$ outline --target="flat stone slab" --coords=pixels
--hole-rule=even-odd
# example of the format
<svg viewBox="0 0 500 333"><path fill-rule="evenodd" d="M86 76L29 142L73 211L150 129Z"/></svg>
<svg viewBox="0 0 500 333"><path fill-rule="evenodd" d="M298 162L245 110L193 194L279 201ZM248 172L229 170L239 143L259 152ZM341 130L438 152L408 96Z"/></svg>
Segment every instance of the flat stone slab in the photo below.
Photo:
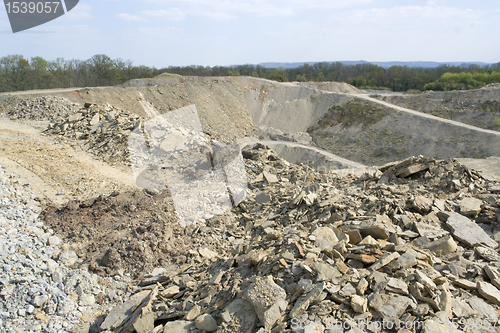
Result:
<svg viewBox="0 0 500 333"><path fill-rule="evenodd" d="M244 297L254 308L255 312L262 323L265 327L267 329L271 327L279 320L288 304L286 300L287 295L285 290L283 289L270 279L267 278L257 277L254 282L246 291Z"/></svg>
<svg viewBox="0 0 500 333"><path fill-rule="evenodd" d="M474 296L469 299L466 300L469 304L473 310L477 311L482 317L497 319L499 316L497 312L493 306L487 303L482 299L476 296Z"/></svg>
<svg viewBox="0 0 500 333"><path fill-rule="evenodd" d="M494 248L498 248L498 243L491 238L482 228L468 218L460 214L452 212L449 217L446 223L452 230L452 235L469 246L484 245Z"/></svg>
<svg viewBox="0 0 500 333"><path fill-rule="evenodd" d="M426 249L430 250L433 252L438 256L445 255L452 253L457 250L457 245L456 243L450 235L444 237L429 243L428 243L423 246L425 250Z"/></svg>
<svg viewBox="0 0 500 333"><path fill-rule="evenodd" d="M396 259L400 256L399 253L395 252L391 253L386 253L376 262L371 266L370 267L371 270L374 271L378 270L388 264L392 261Z"/></svg>
<svg viewBox="0 0 500 333"><path fill-rule="evenodd" d="M189 321L179 320L177 321L169 322L165 324L163 332L188 333L190 333L194 327L194 323Z"/></svg>
<svg viewBox="0 0 500 333"><path fill-rule="evenodd" d="M401 317L401 316L406 310L409 305L413 303L413 301L407 297L401 296L392 296L392 295L376 293L373 297L369 302L369 307L377 311L384 319L390 321L394 321Z"/></svg>
<svg viewBox="0 0 500 333"><path fill-rule="evenodd" d="M481 210L482 201L476 198L466 197L461 200L459 204L460 206L460 210L461 214L474 217L478 215Z"/></svg>
<svg viewBox="0 0 500 333"><path fill-rule="evenodd" d="M494 286L493 285L486 282L477 282L477 288L481 296L490 302L497 305L500 305L500 290L499 290Z"/></svg>

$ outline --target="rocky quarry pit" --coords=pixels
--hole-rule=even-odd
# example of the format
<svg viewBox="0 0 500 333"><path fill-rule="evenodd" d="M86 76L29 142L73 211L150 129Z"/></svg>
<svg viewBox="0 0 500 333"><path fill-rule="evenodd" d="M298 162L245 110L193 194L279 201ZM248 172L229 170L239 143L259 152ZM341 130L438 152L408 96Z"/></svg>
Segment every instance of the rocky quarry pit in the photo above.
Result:
<svg viewBox="0 0 500 333"><path fill-rule="evenodd" d="M4 332L249 332L408 332L391 328L377 329L362 322L402 324L410 332L494 332L500 309L500 150L499 131L476 123L434 116L424 108L406 109L430 101L460 105L496 105L500 90L496 85L474 91L403 96L374 96L342 83L282 83L246 77L206 78L165 75L152 79L131 81L120 87L89 88L0 94L0 326ZM137 188L131 171L128 139L135 128L165 113L195 104L206 140L239 143L248 186L245 199L227 211L185 227L180 225L171 191Z"/></svg>

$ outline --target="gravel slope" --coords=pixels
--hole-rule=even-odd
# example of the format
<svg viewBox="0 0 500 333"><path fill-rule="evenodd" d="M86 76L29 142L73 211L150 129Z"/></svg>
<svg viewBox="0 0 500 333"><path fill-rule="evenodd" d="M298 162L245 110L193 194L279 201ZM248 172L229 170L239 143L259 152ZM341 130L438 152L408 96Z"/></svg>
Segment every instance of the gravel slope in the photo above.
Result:
<svg viewBox="0 0 500 333"><path fill-rule="evenodd" d="M40 210L30 191L30 184L18 182L18 176L7 172L4 165L0 165L0 299L0 331L12 333L17 332L83 332L91 330L91 323L95 323L110 308L128 296L126 292L129 277L102 278L80 269L72 269L80 260L51 229L45 227L38 217Z"/></svg>

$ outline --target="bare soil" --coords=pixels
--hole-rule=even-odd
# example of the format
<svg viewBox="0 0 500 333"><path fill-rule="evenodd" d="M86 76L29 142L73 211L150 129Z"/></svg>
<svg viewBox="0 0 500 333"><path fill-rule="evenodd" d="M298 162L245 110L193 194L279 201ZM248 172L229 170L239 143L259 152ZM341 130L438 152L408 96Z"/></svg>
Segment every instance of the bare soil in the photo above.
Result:
<svg viewBox="0 0 500 333"><path fill-rule="evenodd" d="M495 124L493 120L500 117L500 87L492 86L474 90L443 92L426 92L419 94L405 95L378 95L377 98L390 103L407 108L444 118L458 121L481 128L500 131L500 125Z"/></svg>
<svg viewBox="0 0 500 333"><path fill-rule="evenodd" d="M121 193L115 192L108 196L100 196L96 198L83 201L69 201L64 207L49 206L42 213L41 217L47 226L53 229L69 243L80 258L84 259L82 266L86 267L92 272L104 275L116 275L120 269L136 277L151 271L156 267L167 267L172 263L183 263L182 251L192 245L192 238L181 237L186 230L178 225L172 200L168 192L154 193L149 193L139 190Z"/></svg>
<svg viewBox="0 0 500 333"><path fill-rule="evenodd" d="M456 158L469 158L482 159L492 156L500 156L500 136L497 132L474 128L473 126L441 119L427 115L423 116L418 112L407 110L399 110L397 106L392 106L384 101L385 105L370 105L371 101L368 97L366 102L352 102L335 108L322 119L317 126L311 127L310 134L317 146L344 158L368 165L381 165L396 160L418 155L429 156L437 159Z"/></svg>
<svg viewBox="0 0 500 333"><path fill-rule="evenodd" d="M42 130L46 124L42 122L31 121L25 122L15 122L0 116L0 162L8 167L12 171L20 176L20 181L31 183L31 189L42 203L56 203L61 204L70 199L86 199L95 197L101 194L108 194L116 190L135 189L135 183L131 171L119 166L111 166L95 159L85 152L76 150L69 145L57 142L54 137L42 135Z"/></svg>

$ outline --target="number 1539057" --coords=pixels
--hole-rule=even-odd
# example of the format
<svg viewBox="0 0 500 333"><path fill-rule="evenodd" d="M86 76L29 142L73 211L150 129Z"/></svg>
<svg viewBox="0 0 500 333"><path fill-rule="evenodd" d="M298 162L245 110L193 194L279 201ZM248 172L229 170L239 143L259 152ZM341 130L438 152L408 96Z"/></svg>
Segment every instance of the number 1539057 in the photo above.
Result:
<svg viewBox="0 0 500 333"><path fill-rule="evenodd" d="M60 2L17 2L14 1L10 2L5 2L5 4L8 14L20 14L18 13L25 14L29 13L32 14L36 13L40 14L44 13L47 14L56 13Z"/></svg>

